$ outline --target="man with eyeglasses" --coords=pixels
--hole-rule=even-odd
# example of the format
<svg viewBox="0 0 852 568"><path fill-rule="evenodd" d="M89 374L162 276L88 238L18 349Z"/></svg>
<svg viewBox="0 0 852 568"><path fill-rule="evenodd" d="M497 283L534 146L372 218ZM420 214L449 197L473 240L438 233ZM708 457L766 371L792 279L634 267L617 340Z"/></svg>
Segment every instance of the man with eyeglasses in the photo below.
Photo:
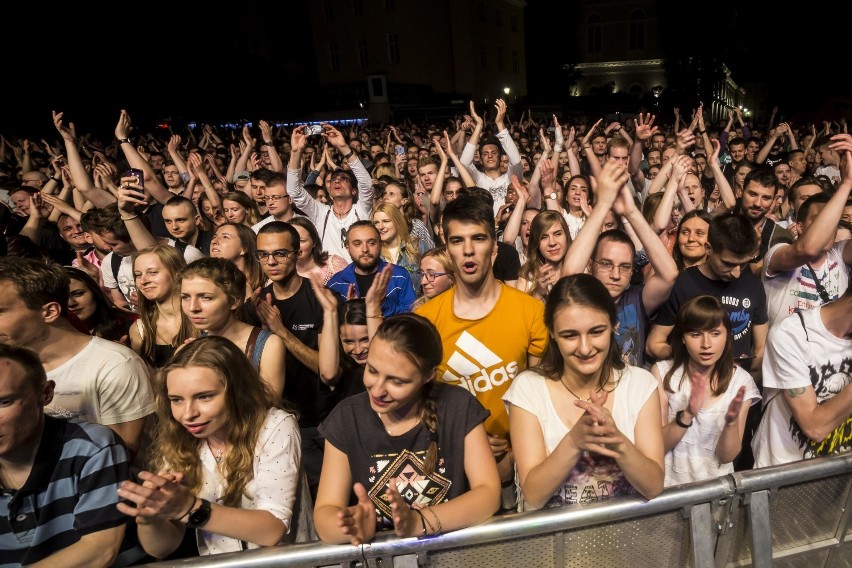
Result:
<svg viewBox="0 0 852 568"><path fill-rule="evenodd" d="M584 273L591 260L590 273L604 284L616 304L618 324L616 335L622 358L628 365L643 366L646 333L649 319L668 298L678 274L677 266L665 246L637 207L627 182L629 177L626 167L619 161L606 162L597 179L596 204L566 255L561 276ZM642 285L631 286L636 254L634 240L638 240L655 271ZM601 231L610 208L616 214L621 216L626 231L616 229Z"/></svg>
<svg viewBox="0 0 852 568"><path fill-rule="evenodd" d="M264 202L270 215L251 227L255 233L259 233L261 228L274 221L289 222L296 214L293 207L291 198L287 192L287 174L276 172L270 176L266 182L263 194Z"/></svg>
<svg viewBox="0 0 852 568"><path fill-rule="evenodd" d="M370 219L372 214L373 192L372 180L369 173L347 143L343 135L335 128L328 124L322 124L323 135L349 165L349 170L336 169L325 182L325 188L331 201L331 205L324 204L312 197L305 188L301 175L302 155L307 146L307 137L303 126L294 128L291 137L291 150L287 176L287 192L295 205L313 222L319 234L323 250L332 255L338 255L352 262L349 250L341 236L345 234L347 229L357 221Z"/></svg>
<svg viewBox="0 0 852 568"><path fill-rule="evenodd" d="M295 228L287 222L273 221L258 229L256 255L270 284L262 288L253 298L253 304L258 320L250 323L261 323L282 340L286 347L284 397L299 408L299 425L302 436L302 462L313 496L318 486L322 462L324 443L316 428L328 414L336 402L329 392L322 394L318 371L318 348L323 322L323 312L309 280L298 275L296 267L300 254L300 238ZM249 313L248 320L254 320L253 315Z"/></svg>
<svg viewBox="0 0 852 568"><path fill-rule="evenodd" d="M384 317L411 311L411 307L416 298L412 281L407 270L400 266L388 263L380 258L381 242L378 231L371 221L366 220L353 223L346 233L346 242L352 262L345 268L331 277L327 284L328 288L340 296L342 302L350 298L350 288L354 288L355 298L365 297L376 276L388 265L392 265L392 273L382 305L382 312Z"/></svg>

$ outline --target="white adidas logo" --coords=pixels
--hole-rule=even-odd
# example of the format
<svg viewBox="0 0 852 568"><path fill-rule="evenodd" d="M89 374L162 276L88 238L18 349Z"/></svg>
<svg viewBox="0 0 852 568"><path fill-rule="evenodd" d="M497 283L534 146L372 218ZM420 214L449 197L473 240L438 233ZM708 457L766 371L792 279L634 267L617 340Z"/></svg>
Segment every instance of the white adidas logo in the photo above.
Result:
<svg viewBox="0 0 852 568"><path fill-rule="evenodd" d="M487 391L514 378L518 372L518 364L514 361L504 365L502 359L468 332L464 331L456 342L456 350L447 361L447 368L442 377L443 382L457 383L473 393Z"/></svg>

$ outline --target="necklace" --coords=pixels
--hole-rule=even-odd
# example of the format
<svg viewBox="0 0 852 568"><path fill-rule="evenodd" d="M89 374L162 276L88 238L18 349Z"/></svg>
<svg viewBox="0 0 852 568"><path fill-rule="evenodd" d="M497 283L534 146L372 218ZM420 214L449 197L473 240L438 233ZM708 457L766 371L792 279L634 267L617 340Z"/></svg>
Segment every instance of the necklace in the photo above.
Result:
<svg viewBox="0 0 852 568"><path fill-rule="evenodd" d="M561 377L559 381L565 389L578 400L584 400L580 397L572 390L567 386ZM603 392L610 393L614 391L615 387L608 390L600 386L595 392L596 393ZM591 396L585 399L586 402L591 402Z"/></svg>
<svg viewBox="0 0 852 568"><path fill-rule="evenodd" d="M217 464L221 464L225 457L224 455L225 451L221 448L214 449L208 442L208 447L213 455L214 459Z"/></svg>
<svg viewBox="0 0 852 568"><path fill-rule="evenodd" d="M567 386L562 378L561 377L559 382L560 382L565 389L578 400L584 400L580 397L575 393ZM590 397L586 399L586 403L591 401L591 397Z"/></svg>
<svg viewBox="0 0 852 568"><path fill-rule="evenodd" d="M377 412L376 414L385 430L388 435L394 436L390 429L385 425L381 418L381 414ZM408 432L418 424L419 424L421 420L421 416L418 415L416 420L412 426L405 430L403 433Z"/></svg>

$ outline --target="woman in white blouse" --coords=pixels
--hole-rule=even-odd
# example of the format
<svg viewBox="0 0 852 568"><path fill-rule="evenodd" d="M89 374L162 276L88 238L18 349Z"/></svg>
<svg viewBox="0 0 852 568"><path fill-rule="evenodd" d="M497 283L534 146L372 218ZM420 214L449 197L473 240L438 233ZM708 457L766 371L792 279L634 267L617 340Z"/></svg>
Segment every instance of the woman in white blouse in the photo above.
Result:
<svg viewBox="0 0 852 568"><path fill-rule="evenodd" d="M136 507L121 503L118 509L136 519L140 543L149 555L165 558L178 547L187 528L196 529L200 555L214 554L275 545L284 541L309 539L307 534L296 535L293 524L306 529L311 526L304 517L296 523L298 511L310 511L310 502L304 503L304 484L300 483L300 435L294 414L270 405L271 396L265 383L243 353L228 339L212 336L196 340L178 351L161 373L157 395L159 424L151 454L156 473L142 471L138 476L141 484L125 481L118 491L119 496L134 503Z"/></svg>
<svg viewBox="0 0 852 568"><path fill-rule="evenodd" d="M749 407L761 400L761 395L749 372L734 364L731 324L725 308L717 297L702 295L691 299L680 308L672 334L672 358L655 364L651 372L660 382L659 392L661 398L663 431L665 447L665 486L715 478L735 471L732 462L740 452Z"/></svg>

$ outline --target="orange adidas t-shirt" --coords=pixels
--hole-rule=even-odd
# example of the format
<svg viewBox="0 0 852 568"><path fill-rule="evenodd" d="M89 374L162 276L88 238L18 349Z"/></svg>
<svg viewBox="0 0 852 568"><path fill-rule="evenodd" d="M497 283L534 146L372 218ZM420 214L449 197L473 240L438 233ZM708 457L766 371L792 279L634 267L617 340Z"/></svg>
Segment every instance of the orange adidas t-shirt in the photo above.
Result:
<svg viewBox="0 0 852 568"><path fill-rule="evenodd" d="M506 438L509 430L508 416L502 397L515 377L527 367L527 354L541 358L548 340L548 334L544 321L544 303L502 283L500 296L492 310L481 319L473 320L459 318L453 313L454 287L422 305L416 312L433 322L441 335L443 346L443 359L437 374L439 380L466 388L492 413L484 425L489 434Z"/></svg>

